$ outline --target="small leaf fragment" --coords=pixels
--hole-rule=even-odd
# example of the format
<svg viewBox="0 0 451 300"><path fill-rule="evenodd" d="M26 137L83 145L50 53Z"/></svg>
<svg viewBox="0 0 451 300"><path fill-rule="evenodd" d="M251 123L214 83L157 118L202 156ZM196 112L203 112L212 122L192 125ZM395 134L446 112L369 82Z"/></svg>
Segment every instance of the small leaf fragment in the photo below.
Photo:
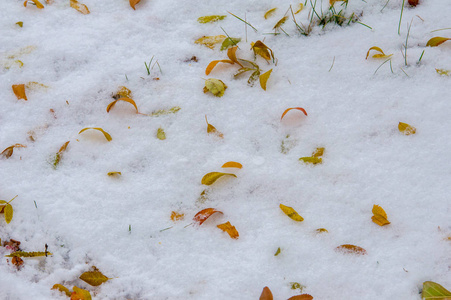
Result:
<svg viewBox="0 0 451 300"><path fill-rule="evenodd" d="M302 111L307 117L307 112L301 107L292 107L294 108L289 108L284 111L281 117L281 121L287 113L291 110L294 109Z"/></svg>
<svg viewBox="0 0 451 300"><path fill-rule="evenodd" d="M290 297L288 300L312 300L313 298L314 297L308 294L300 294L302 295L298 295Z"/></svg>
<svg viewBox="0 0 451 300"><path fill-rule="evenodd" d="M90 292L86 290L79 288L76 286L74 286L73 289L74 292L71 295L71 299L69 300L92 300L92 298Z"/></svg>
<svg viewBox="0 0 451 300"><path fill-rule="evenodd" d="M85 4L80 3L76 0L70 0L70 6L78 11L83 14L89 14L90 12L88 8Z"/></svg>
<svg viewBox="0 0 451 300"><path fill-rule="evenodd" d="M62 292L66 294L66 296L71 297L71 293L68 288L67 288L64 286L60 284L56 284L50 289L56 290L60 290L58 291Z"/></svg>
<svg viewBox="0 0 451 300"><path fill-rule="evenodd" d="M315 165L316 164L322 164L322 158L318 157L302 157L298 159L300 160L298 161L303 161L305 163L310 163Z"/></svg>
<svg viewBox="0 0 451 300"><path fill-rule="evenodd" d="M117 100L121 98L132 98L132 94L131 90L124 86L120 86L118 90L115 95L111 96L116 100Z"/></svg>
<svg viewBox="0 0 451 300"><path fill-rule="evenodd" d="M130 98L127 98L123 97L125 98L120 98L110 103L107 107L107 113L114 107L117 101L123 101L132 104L135 108L137 113L139 113L137 106L134 100Z"/></svg>
<svg viewBox="0 0 451 300"><path fill-rule="evenodd" d="M273 30L277 30L278 29L288 20L288 16L284 16L283 18L279 20L273 28Z"/></svg>
<svg viewBox="0 0 451 300"><path fill-rule="evenodd" d="M387 218L387 215L383 208L378 205L373 205L373 207L372 211L373 215L371 218L373 222L380 226L382 226L390 224L390 223Z"/></svg>
<svg viewBox="0 0 451 300"><path fill-rule="evenodd" d="M277 7L275 8L269 9L269 10L265 12L264 17L266 19L267 19L273 15L277 9Z"/></svg>
<svg viewBox="0 0 451 300"><path fill-rule="evenodd" d="M328 230L324 228L319 228L315 230L317 233L328 233Z"/></svg>
<svg viewBox="0 0 451 300"><path fill-rule="evenodd" d="M166 138L166 135L163 129L164 128L159 127L161 128L158 128L157 133L157 135L156 135L158 139L163 140L167 139Z"/></svg>
<svg viewBox="0 0 451 300"><path fill-rule="evenodd" d="M105 131L101 128L93 127L87 127L83 129L78 133L80 134L85 131L89 129L92 129L97 130L103 133L103 134L107 140L108 141L110 142L112 139L111 135Z"/></svg>
<svg viewBox="0 0 451 300"><path fill-rule="evenodd" d="M29 0L39 9L43 9L44 7L44 5L37 0ZM24 7L27 7L27 5L29 1L28 0L24 2Z"/></svg>
<svg viewBox="0 0 451 300"><path fill-rule="evenodd" d="M414 7L418 5L419 1L420 0L408 0L409 5L410 5Z"/></svg>
<svg viewBox="0 0 451 300"><path fill-rule="evenodd" d="M115 176L115 177L123 175L120 173L122 172L116 171L111 171L113 172L108 172L107 175L111 177Z"/></svg>
<svg viewBox="0 0 451 300"><path fill-rule="evenodd" d="M367 59L369 55L371 50L373 50L379 52L379 53L373 55L372 57L375 58L387 58L392 56L394 54L387 55L384 53L382 49L376 46L374 46L370 48L367 53L366 58Z"/></svg>
<svg viewBox="0 0 451 300"><path fill-rule="evenodd" d="M299 222L301 222L305 219L301 216L291 207L286 206L282 204L279 205L280 209L289 217L293 220Z"/></svg>
<svg viewBox="0 0 451 300"><path fill-rule="evenodd" d="M439 46L440 45L445 42L449 40L451 40L451 38L439 37L433 37L427 42L426 46L433 47Z"/></svg>
<svg viewBox="0 0 451 300"><path fill-rule="evenodd" d="M416 132L416 128L406 123L399 122L398 127L399 131L405 135L409 135L417 133Z"/></svg>
<svg viewBox="0 0 451 300"><path fill-rule="evenodd" d="M94 266L94 270L92 271L88 271L81 274L79 278L92 286L98 286L105 282L109 280L110 279L103 274L96 268Z"/></svg>
<svg viewBox="0 0 451 300"><path fill-rule="evenodd" d="M21 21L17 22L15 24L22 28L23 26L23 22Z"/></svg>
<svg viewBox="0 0 451 300"><path fill-rule="evenodd" d="M23 99L27 101L28 100L25 91L25 84L19 84L17 85L12 85L12 87L13 91L16 96L18 100Z"/></svg>
<svg viewBox="0 0 451 300"><path fill-rule="evenodd" d="M336 250L339 251L349 254L354 254L363 255L367 254L366 250L358 246L353 245L349 244L344 244L337 247Z"/></svg>
<svg viewBox="0 0 451 300"><path fill-rule="evenodd" d="M179 213L174 211L172 211L171 216L172 217L170 217L172 221L176 222L177 221L183 220L184 219L184 215L183 213Z"/></svg>
<svg viewBox="0 0 451 300"><path fill-rule="evenodd" d="M14 256L21 257L38 257L50 255L54 255L52 253L48 252L29 252L21 251L17 251L5 256L6 257L16 257Z"/></svg>
<svg viewBox="0 0 451 300"><path fill-rule="evenodd" d="M273 296L271 291L267 286L265 287L264 287L260 297L259 300L273 300Z"/></svg>
<svg viewBox="0 0 451 300"><path fill-rule="evenodd" d="M242 164L238 163L239 162L229 161L222 165L222 168L237 168L241 169L242 168Z"/></svg>
<svg viewBox="0 0 451 300"><path fill-rule="evenodd" d="M226 37L227 36L222 35L218 35L216 36L204 36L196 40L195 43L198 44L203 45L211 49L214 49L215 45L224 41Z"/></svg>
<svg viewBox="0 0 451 300"><path fill-rule="evenodd" d="M168 110L163 109L161 110L153 111L150 115L150 116L154 116L156 117L169 114L174 114L178 112L178 111L182 109L178 106L174 106Z"/></svg>
<svg viewBox="0 0 451 300"><path fill-rule="evenodd" d="M279 246L277 250L274 255L274 256L278 256L281 252L281 248Z"/></svg>
<svg viewBox="0 0 451 300"><path fill-rule="evenodd" d="M11 221L13 217L13 208L11 204L6 204L4 208L4 215L6 223L9 224Z"/></svg>
<svg viewBox="0 0 451 300"><path fill-rule="evenodd" d="M20 267L24 264L24 261L19 257L13 257L11 261L12 264L16 266L19 271Z"/></svg>
<svg viewBox="0 0 451 300"><path fill-rule="evenodd" d="M270 70L266 72L259 76L261 77L259 77L261 88L262 86L262 89L266 91L266 85L272 71L272 69L270 69Z"/></svg>
<svg viewBox="0 0 451 300"><path fill-rule="evenodd" d="M210 216L217 212L223 214L222 212L217 210L213 208L207 208L205 209L200 211L194 216L193 220L199 224L197 225L202 225L202 223L206 221Z"/></svg>
<svg viewBox="0 0 451 300"><path fill-rule="evenodd" d="M228 222L221 224L217 225L217 227L224 231L228 233L230 237L234 239L238 239L239 238L239 234L234 225L233 227L229 221Z"/></svg>
<svg viewBox="0 0 451 300"><path fill-rule="evenodd" d="M223 138L223 134L217 130L214 126L209 123L208 122L207 116L205 114L205 118L207 125L207 133L212 133L219 137L219 138Z"/></svg>
<svg viewBox="0 0 451 300"><path fill-rule="evenodd" d="M319 147L312 153L312 157L319 157L323 156L325 148L323 147Z"/></svg>
<svg viewBox="0 0 451 300"><path fill-rule="evenodd" d="M234 62L230 60L214 60L209 63L205 71L205 74L208 75L209 75L214 68L218 63L223 63L234 64Z"/></svg>
<svg viewBox="0 0 451 300"><path fill-rule="evenodd" d="M198 18L197 20L198 22L203 24L206 23L216 22L217 21L222 20L227 17L225 16L227 15L211 15L209 16L203 16Z"/></svg>
<svg viewBox="0 0 451 300"><path fill-rule="evenodd" d="M230 173L214 172L210 172L203 176L201 183L205 185L211 185L215 182L220 178L225 175L232 176L236 178L238 177L234 174Z"/></svg>
<svg viewBox="0 0 451 300"><path fill-rule="evenodd" d="M241 40L241 38L238 38L228 37L222 42L220 50L222 51L228 49L229 47L236 46Z"/></svg>
<svg viewBox="0 0 451 300"><path fill-rule="evenodd" d="M56 169L61 160L64 151L65 152L67 148L67 147L70 142L71 141L68 141L62 145L59 151L55 154L55 158L53 164L54 169Z"/></svg>
<svg viewBox="0 0 451 300"><path fill-rule="evenodd" d="M208 92L209 90L214 96L218 97L222 97L223 96L226 89L227 89L227 85L225 83L218 79L210 78L205 81L204 93Z"/></svg>
<svg viewBox="0 0 451 300"><path fill-rule="evenodd" d="M435 68L437 69L435 69L437 73L438 74L442 76L450 76L451 74L451 70L439 69Z"/></svg>
<svg viewBox="0 0 451 300"><path fill-rule="evenodd" d="M131 7L135 10L136 10L135 6L142 0L129 0L129 3Z"/></svg>
<svg viewBox="0 0 451 300"><path fill-rule="evenodd" d="M446 289L441 285L437 283L430 281L425 281L427 282L423 282L422 297L422 299L427 300L437 299L440 300L450 300L451 298L451 292Z"/></svg>

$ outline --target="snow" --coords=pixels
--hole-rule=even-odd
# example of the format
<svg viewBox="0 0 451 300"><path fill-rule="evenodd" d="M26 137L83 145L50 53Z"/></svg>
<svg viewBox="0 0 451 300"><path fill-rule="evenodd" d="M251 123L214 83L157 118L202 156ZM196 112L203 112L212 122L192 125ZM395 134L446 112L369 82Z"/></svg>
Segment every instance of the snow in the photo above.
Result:
<svg viewBox="0 0 451 300"><path fill-rule="evenodd" d="M399 36L397 32L402 0L374 1L350 0L346 13L357 12L363 25L315 27L308 37L298 35L291 17L282 28L290 35L266 35L294 2L220 0L197 3L166 0L142 0L133 11L126 0L106 1L84 0L91 13L85 16L69 6L69 1L56 0L41 10L18 1L0 1L0 99L0 150L20 142L28 147L15 149L12 158L0 160L0 199L13 199L14 217L9 225L0 219L0 238L20 240L23 251L43 251L47 242L52 257L25 260L24 266L19 271L4 258L0 262L0 299L68 299L63 293L49 289L57 283L89 289L96 299L258 299L264 286L269 286L276 300L302 293L291 289L291 282L299 282L314 299L419 299L422 282L432 280L451 290L450 223L449 185L451 176L449 129L451 125L450 78L436 74L435 68L451 70L451 41L434 48L424 46L434 36L451 37L450 30L431 32L449 26L450 1L421 1L416 8L405 6ZM253 60L250 43L260 39L274 51L278 65L256 58L263 71L273 70L266 90L246 85L247 78L232 79L237 66L219 65L207 77L204 70L211 60L227 59L226 51L212 50L193 42L202 36L224 34L221 27L232 37L242 37L236 56ZM180 105L181 111L156 118L137 114L129 103L118 102L108 114L106 108L120 85L129 88L141 114ZM94 265L112 279L98 287L92 287L77 278ZM238 177L225 176L208 188L208 200L200 204L199 195L207 187L200 182L204 174L215 171L234 172ZM229 86L221 99L202 92L206 78L219 78ZM27 90L28 101L17 100L10 86L34 81L47 85L48 89ZM376 45L392 56L392 73L388 62L375 71L385 60L365 59L367 50ZM8 56L27 46L36 46L35 50L19 57L24 67L3 68ZM391 225L380 227L371 221L373 204L384 207ZM299 163L298 158L310 155L318 147L326 147L322 164L314 165ZM210 207L220 210L200 226L189 225L197 211ZM343 254L334 249L345 243L366 248L367 255ZM280 203L294 208L305 220L301 223L292 221L278 208ZM215 226L229 221L241 235L236 241ZM65 141L71 141L57 169L52 168L52 158ZM224 20L210 24L198 24L197 17L214 14L228 15ZM405 136L398 131L398 122L406 122L418 129L415 135ZM224 140L206 133L205 116L224 136ZM101 133L92 130L77 134L84 127L101 127L114 138L108 143ZM400 48L405 44L408 24L411 24L406 67ZM244 23L229 15L227 11L246 18L259 32L247 27L247 43ZM220 167L229 160L244 164L241 170L224 170ZM185 214L185 220L174 223L170 220L172 210ZM288 134L291 148L287 154L281 154L281 144ZM295 18L307 25L309 5ZM290 107L303 107L309 116L293 109L280 121L283 111ZM277 14L265 21L263 14L277 5ZM166 141L157 139L156 134L159 127L165 129ZM148 76L144 64L159 60ZM121 177L106 176L110 171L121 171ZM27 139L31 130L35 132L35 142ZM316 234L317 228L326 228L328 233ZM10 254L2 246L0 255ZM194 54L199 62L188 61ZM23 20L23 29L14 24ZM273 256L279 246L282 253Z"/></svg>

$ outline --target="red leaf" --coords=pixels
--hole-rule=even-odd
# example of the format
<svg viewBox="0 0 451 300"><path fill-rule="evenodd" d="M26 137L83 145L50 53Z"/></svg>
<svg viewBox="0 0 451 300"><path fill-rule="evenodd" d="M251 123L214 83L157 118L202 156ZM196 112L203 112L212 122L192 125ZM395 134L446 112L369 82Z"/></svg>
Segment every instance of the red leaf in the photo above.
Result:
<svg viewBox="0 0 451 300"><path fill-rule="evenodd" d="M222 214L222 212L217 210L213 208L206 208L206 209L199 211L194 217L193 219L196 223L197 221L199 226L200 225L204 222L213 214L217 212Z"/></svg>
<svg viewBox="0 0 451 300"><path fill-rule="evenodd" d="M307 112L305 111L306 110L300 107L292 107L294 108L289 108L284 111L281 117L281 121L283 118L288 112L289 111L293 109L296 109L302 111L307 117Z"/></svg>

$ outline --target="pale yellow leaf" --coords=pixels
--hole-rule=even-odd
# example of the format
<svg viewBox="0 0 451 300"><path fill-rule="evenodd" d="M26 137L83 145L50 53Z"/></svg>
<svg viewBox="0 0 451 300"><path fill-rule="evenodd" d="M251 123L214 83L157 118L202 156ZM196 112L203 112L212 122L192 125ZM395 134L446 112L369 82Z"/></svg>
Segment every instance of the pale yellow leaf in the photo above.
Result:
<svg viewBox="0 0 451 300"><path fill-rule="evenodd" d="M226 36L222 35L219 35L215 36L204 36L196 40L195 43L198 44L203 45L211 49L214 49L215 45L219 43L222 43L226 38Z"/></svg>
<svg viewBox="0 0 451 300"><path fill-rule="evenodd" d="M284 213L293 220L296 221L301 222L305 219L301 216L291 207L286 206L282 204L279 205L281 206L279 206Z"/></svg>
<svg viewBox="0 0 451 300"><path fill-rule="evenodd" d="M227 85L225 83L218 79L210 78L205 81L204 93L208 92L209 90L214 96L218 97L222 97L223 96L226 89L227 89Z"/></svg>
<svg viewBox="0 0 451 300"><path fill-rule="evenodd" d="M405 135L409 135L417 133L416 132L416 128L406 123L400 122L399 121L398 127L399 131Z"/></svg>
<svg viewBox="0 0 451 300"><path fill-rule="evenodd" d="M89 14L90 12L88 8L85 4L80 3L76 0L70 0L70 6L78 11L83 14Z"/></svg>
<svg viewBox="0 0 451 300"><path fill-rule="evenodd" d="M210 172L203 176L201 183L205 185L211 185L217 181L217 180L223 176L232 176L236 178L237 177L235 174L218 172Z"/></svg>

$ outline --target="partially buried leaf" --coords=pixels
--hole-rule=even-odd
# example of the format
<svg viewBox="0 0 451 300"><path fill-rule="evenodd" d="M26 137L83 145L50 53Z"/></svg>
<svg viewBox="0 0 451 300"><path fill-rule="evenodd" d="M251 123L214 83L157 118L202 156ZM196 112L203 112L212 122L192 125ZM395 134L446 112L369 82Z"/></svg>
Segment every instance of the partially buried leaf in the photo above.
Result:
<svg viewBox="0 0 451 300"><path fill-rule="evenodd" d="M177 222L175 221L183 220L184 218L184 214L182 213L178 213L174 211L172 211L171 216L172 217L170 217L172 221Z"/></svg>
<svg viewBox="0 0 451 300"><path fill-rule="evenodd" d="M129 3L131 7L135 10L136 10L135 6L142 0L129 0Z"/></svg>
<svg viewBox="0 0 451 300"><path fill-rule="evenodd" d="M105 131L101 128L92 127L88 127L83 129L78 133L80 134L85 131L89 129L92 129L97 130L103 133L103 134L107 140L107 141L111 141L112 139L111 135Z"/></svg>
<svg viewBox="0 0 451 300"><path fill-rule="evenodd" d="M27 146L20 144L15 144L13 145L8 147L2 151L2 152L0 155L6 156L4 157L9 158L11 157L13 153L13 149L16 148L24 148Z"/></svg>
<svg viewBox="0 0 451 300"><path fill-rule="evenodd" d="M121 98L132 98L131 94L132 94L131 90L124 86L120 86L118 90L115 95L111 96L116 100L117 100Z"/></svg>
<svg viewBox="0 0 451 300"><path fill-rule="evenodd" d="M169 114L177 113L181 108L179 106L175 106L167 110L160 110L154 111L149 115L152 116L156 116L156 117Z"/></svg>
<svg viewBox="0 0 451 300"><path fill-rule="evenodd" d="M221 138L223 138L223 134L217 130L214 126L209 123L208 122L207 116L205 114L205 117L207 125L207 133L212 133L216 135Z"/></svg>
<svg viewBox="0 0 451 300"><path fill-rule="evenodd" d="M221 213L222 215L222 212L217 210L213 208L207 208L205 209L200 211L194 216L193 220L199 224L197 225L202 225L202 223L206 221L209 217L215 213Z"/></svg>
<svg viewBox="0 0 451 300"><path fill-rule="evenodd" d="M74 286L73 289L74 292L71 295L71 299L69 300L92 300L92 298L90 292L86 290Z"/></svg>
<svg viewBox="0 0 451 300"><path fill-rule="evenodd" d="M44 7L42 3L41 3L37 0L29 0L39 9L43 9ZM24 2L24 5L26 8L29 1L28 0Z"/></svg>
<svg viewBox="0 0 451 300"><path fill-rule="evenodd" d="M438 300L450 300L451 298L451 292L446 289L441 285L437 283L430 281L425 281L427 282L423 282L422 299L427 300L437 299Z"/></svg>
<svg viewBox="0 0 451 300"><path fill-rule="evenodd" d="M211 185L215 182L220 178L225 175L232 176L236 178L237 176L234 174L230 173L214 172L210 172L203 176L201 183L205 185Z"/></svg>
<svg viewBox="0 0 451 300"><path fill-rule="evenodd" d="M24 86L28 89L36 90L39 89L45 89L49 88L49 87L43 84L38 82L32 81L33 82L29 82Z"/></svg>
<svg viewBox="0 0 451 300"><path fill-rule="evenodd" d="M107 113L114 107L117 101L123 101L132 104L135 108L137 113L139 112L136 104L134 100L130 98L127 98L123 97L125 98L120 98L110 103L107 107Z"/></svg>
<svg viewBox="0 0 451 300"><path fill-rule="evenodd" d="M19 257L13 257L11 261L11 263L17 267L18 270L23 264L25 262Z"/></svg>
<svg viewBox="0 0 451 300"><path fill-rule="evenodd" d="M264 287L260 297L259 300L273 300L273 296L271 291L267 286L265 287Z"/></svg>
<svg viewBox="0 0 451 300"><path fill-rule="evenodd" d="M200 44L205 46L211 49L214 49L216 43L217 44L223 42L226 37L227 36L222 35L218 35L216 36L204 36L200 38L195 41L196 44Z"/></svg>
<svg viewBox="0 0 451 300"><path fill-rule="evenodd" d="M163 140L167 139L166 138L166 135L163 129L160 127L159 129L158 127L157 134L158 135L156 135L158 139Z"/></svg>
<svg viewBox="0 0 451 300"><path fill-rule="evenodd" d="M339 246L335 249L338 251L339 251L350 254L354 254L363 255L367 254L366 250L358 246L353 245L349 244L345 244L340 246Z"/></svg>
<svg viewBox="0 0 451 300"><path fill-rule="evenodd" d="M251 75L248 80L248 84L249 86L253 86L256 80L259 78L260 74L260 70L258 69L254 71Z"/></svg>
<svg viewBox="0 0 451 300"><path fill-rule="evenodd" d="M284 16L283 18L279 20L273 28L273 30L277 30L279 28L288 20L288 16Z"/></svg>
<svg viewBox="0 0 451 300"><path fill-rule="evenodd" d="M272 8L265 12L264 17L266 19L267 19L274 14L277 9L278 8Z"/></svg>
<svg viewBox="0 0 451 300"><path fill-rule="evenodd" d="M258 55L259 55L265 59L265 60L269 61L271 58L272 57L274 61L274 55L273 51L262 42L259 40L254 43L251 43L251 46L255 56Z"/></svg>
<svg viewBox="0 0 451 300"><path fill-rule="evenodd" d="M438 46L443 43L449 40L451 40L451 38L439 37L433 37L427 42L426 46L434 47Z"/></svg>
<svg viewBox="0 0 451 300"><path fill-rule="evenodd" d="M300 294L302 295L298 295L290 297L288 300L311 300L314 298L311 295L307 294Z"/></svg>
<svg viewBox="0 0 451 300"><path fill-rule="evenodd" d="M211 61L208 65L205 71L205 74L208 75L209 75L214 68L218 63L223 63L234 64L234 62L230 60L214 60L216 61Z"/></svg>
<svg viewBox="0 0 451 300"><path fill-rule="evenodd" d="M98 286L105 282L109 280L110 279L103 274L96 268L95 267L94 271L88 271L83 273L79 278L89 284L93 286Z"/></svg>
<svg viewBox="0 0 451 300"><path fill-rule="evenodd" d="M373 222L380 226L382 226L390 224L390 223L387 218L387 215L383 208L378 205L373 205L372 213L374 214L371 218Z"/></svg>
<svg viewBox="0 0 451 300"><path fill-rule="evenodd" d="M198 18L197 21L200 23L207 23L214 22L225 19L226 17L226 15L212 15L208 16L203 16Z"/></svg>
<svg viewBox="0 0 451 300"><path fill-rule="evenodd" d="M450 76L451 72L451 70L439 69L435 68L437 69L435 69L437 73L438 74L442 76Z"/></svg>
<svg viewBox="0 0 451 300"><path fill-rule="evenodd" d="M399 131L405 135L409 135L417 133L416 132L416 128L406 123L399 122L398 127Z"/></svg>
<svg viewBox="0 0 451 300"><path fill-rule="evenodd" d="M321 164L322 162L322 158L316 157L303 157L299 158L299 160L304 162L305 163L317 164Z"/></svg>
<svg viewBox="0 0 451 300"><path fill-rule="evenodd" d="M108 172L107 175L112 177L115 176L121 176L121 172L115 171L111 172Z"/></svg>
<svg viewBox="0 0 451 300"><path fill-rule="evenodd" d="M374 46L370 48L367 53L366 58L367 59L369 55L371 50L373 50L379 52L379 53L373 55L372 57L375 58L387 58L392 56L394 54L387 55L384 53L382 49L376 46Z"/></svg>
<svg viewBox="0 0 451 300"><path fill-rule="evenodd" d="M231 225L231 224L228 220L228 222L221 224L217 225L217 227L224 231L228 233L230 237L234 239L238 239L239 235L239 234L235 227Z"/></svg>
<svg viewBox="0 0 451 300"><path fill-rule="evenodd" d="M312 157L321 157L324 153L325 148L323 147L319 147L312 153Z"/></svg>
<svg viewBox="0 0 451 300"><path fill-rule="evenodd" d="M10 223L13 217L13 208L11 204L6 204L6 206L4 208L4 215L6 223Z"/></svg>
<svg viewBox="0 0 451 300"><path fill-rule="evenodd" d="M53 163L53 167L56 169L61 160L63 152L65 152L70 141L67 141L67 142L63 144L58 152L56 153L55 158Z"/></svg>
<svg viewBox="0 0 451 300"><path fill-rule="evenodd" d="M229 161L222 165L222 168L237 168L241 169L242 168L242 164L238 163L239 162Z"/></svg>
<svg viewBox="0 0 451 300"><path fill-rule="evenodd" d="M420 0L408 0L409 5L414 6L414 7L418 5L419 1Z"/></svg>
<svg viewBox="0 0 451 300"><path fill-rule="evenodd" d="M261 88L262 86L262 89L266 91L266 85L272 71L272 69L270 69L270 70L266 72L259 76L261 77L259 77Z"/></svg>
<svg viewBox="0 0 451 300"><path fill-rule="evenodd" d="M227 85L219 79L210 78L205 81L204 93L208 92L209 90L214 96L218 97L222 97L223 96L226 89L227 89Z"/></svg>
<svg viewBox="0 0 451 300"><path fill-rule="evenodd" d="M301 222L305 219L301 216L291 207L286 206L282 204L279 205L281 206L279 206L284 213L293 220L296 221Z"/></svg>
<svg viewBox="0 0 451 300"><path fill-rule="evenodd" d="M307 117L307 112L301 107L292 107L294 108L289 108L284 111L281 117L281 121L287 113L291 110L294 109L302 111Z"/></svg>
<svg viewBox="0 0 451 300"><path fill-rule="evenodd" d="M6 257L16 257L14 256L21 257L40 257L42 256L53 255L53 253L47 252L29 252L21 251L17 251L5 256Z"/></svg>
<svg viewBox="0 0 451 300"><path fill-rule="evenodd" d="M324 228L319 228L315 230L317 231L315 232L320 233L328 233L328 230Z"/></svg>
<svg viewBox="0 0 451 300"><path fill-rule="evenodd" d="M88 8L85 4L80 3L76 0L70 0L70 6L78 11L83 14L89 14L90 12Z"/></svg>
<svg viewBox="0 0 451 300"><path fill-rule="evenodd" d="M21 21L17 22L15 24L22 28L23 26L23 22Z"/></svg>
<svg viewBox="0 0 451 300"><path fill-rule="evenodd" d="M241 40L241 38L239 38L227 37L223 42L220 49L222 51L228 49L229 47L236 46Z"/></svg>
<svg viewBox="0 0 451 300"><path fill-rule="evenodd" d="M66 296L71 297L71 293L68 288L67 288L64 286L60 284L55 284L52 288L52 289L57 290L66 294Z"/></svg>
<svg viewBox="0 0 451 300"><path fill-rule="evenodd" d="M27 100L27 97L25 91L25 84L19 84L17 85L12 85L12 87L13 91L19 101L21 99Z"/></svg>

